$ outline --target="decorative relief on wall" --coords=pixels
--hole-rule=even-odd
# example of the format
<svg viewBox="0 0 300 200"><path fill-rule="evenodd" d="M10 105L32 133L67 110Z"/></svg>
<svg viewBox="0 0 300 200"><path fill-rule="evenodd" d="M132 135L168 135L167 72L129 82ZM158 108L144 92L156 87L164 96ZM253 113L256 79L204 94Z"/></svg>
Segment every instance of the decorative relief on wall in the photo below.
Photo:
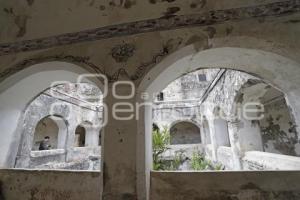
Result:
<svg viewBox="0 0 300 200"><path fill-rule="evenodd" d="M37 39L22 41L13 43L1 44L0 47L0 56L19 52L23 52L54 47L62 45L67 45L82 42L92 41L116 37L126 36L131 35L149 32L169 30L189 27L204 26L210 26L230 21L243 20L261 17L277 17L281 15L293 14L300 11L300 0L288 0L290 1L278 2L261 5L247 7L227 9L225 10L214 10L203 14L191 15L173 15L169 17L164 17L160 18L115 25L72 33L63 34L55 36Z"/></svg>
<svg viewBox="0 0 300 200"><path fill-rule="evenodd" d="M84 56L77 56L61 54L60 55L42 56L25 60L1 72L0 73L0 81L13 74L26 68L26 67L34 65L40 63L52 61L64 61L76 64L81 64L92 72L90 73L95 73L102 74L107 76L109 82L113 82L118 81L121 76L126 77L130 80L135 81L143 77L144 75L151 66L153 66L159 62L166 56L170 53L179 49L182 44L183 46L183 38L179 37L175 38L172 38L165 42L162 46L159 52L154 54L150 60L142 63L136 67L134 73L130 74L128 72L124 67L117 69L113 74L109 74L104 70L102 66L98 66L90 61L90 57ZM116 62L126 62L130 57L134 56L136 49L135 44L123 43L115 46L111 51L112 56Z"/></svg>
<svg viewBox="0 0 300 200"><path fill-rule="evenodd" d="M146 72L146 69L150 66L156 64L163 56L167 55L167 52L162 51L153 56L153 57L150 62L146 62L137 67L135 72L133 75L129 75L125 68L120 68L115 72L111 75L102 70L101 67L91 62L89 57L85 57L69 55L56 55L40 57L35 58L27 59L19 63L14 66L7 69L1 72L0 73L0 81L1 81L10 76L26 68L27 67L37 64L45 62L56 61L64 61L76 64L81 64L85 67L88 68L91 73L95 73L102 74L107 76L109 82L114 82L118 80L119 80L120 76L124 76L128 77L129 80L135 81L142 77Z"/></svg>
<svg viewBox="0 0 300 200"><path fill-rule="evenodd" d="M73 63L83 64L91 70L91 72L97 73L104 74L102 70L97 66L89 61L90 57L84 57L68 55L53 55L49 56L44 56L28 59L25 60L19 63L14 66L7 69L1 72L0 73L0 79L2 80L7 77L30 66L41 63L45 62L54 61L64 61L68 62Z"/></svg>
<svg viewBox="0 0 300 200"><path fill-rule="evenodd" d="M132 44L125 43L125 44L118 45L112 48L111 54L115 61L120 63L121 62L127 62L128 59L133 56L136 49L134 45Z"/></svg>

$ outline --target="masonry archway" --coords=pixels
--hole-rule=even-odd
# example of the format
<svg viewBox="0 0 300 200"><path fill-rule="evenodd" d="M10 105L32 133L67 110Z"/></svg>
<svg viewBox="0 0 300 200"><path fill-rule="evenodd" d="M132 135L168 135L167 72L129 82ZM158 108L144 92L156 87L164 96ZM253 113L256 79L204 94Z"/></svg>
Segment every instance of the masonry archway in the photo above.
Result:
<svg viewBox="0 0 300 200"><path fill-rule="evenodd" d="M299 75L300 71L299 63L294 62L294 61L277 54L254 49L232 48L226 47L213 49L197 52L193 45L184 48L170 55L155 67L145 76L138 89L139 94L146 92L150 94L149 96L160 91L172 81L186 73L202 68L224 68L238 70L257 76L263 79L264 81L273 85L285 92L289 101L290 105L294 110L296 122L299 122L299 118L298 114L300 110L300 104L295 99L300 96L300 91L297 87L300 83ZM146 116L139 120L138 126L140 132L145 134L138 134L137 152L139 152L137 161L138 187L137 191L141 191L141 194L149 194L149 182L152 159L151 156L151 137L152 123L144 123L148 121L151 122L151 109L149 106L145 106L145 108L140 110L140 116ZM284 62L284 68L282 66Z"/></svg>
<svg viewBox="0 0 300 200"><path fill-rule="evenodd" d="M244 125L238 131L239 144L243 151L261 151L278 154L282 154L292 156L300 156L300 151L298 148L300 145L298 140L299 134L295 120L294 113L294 109L289 109L288 100L285 94L280 90L257 79L250 79L242 85L235 99L237 106L232 110L235 114L243 107L247 106L250 110L254 107L259 107L260 112L252 112L244 113L244 116L237 122ZM250 120L256 117L260 118L257 120ZM256 105L257 101L261 105Z"/></svg>
<svg viewBox="0 0 300 200"><path fill-rule="evenodd" d="M35 128L33 146L32 150L39 150L39 146L41 141L46 137L49 137L49 142L51 146L50 150L51 149L64 149L68 130L65 122L62 117L54 116L47 116L40 120L37 124Z"/></svg>
<svg viewBox="0 0 300 200"><path fill-rule="evenodd" d="M84 147L86 144L86 130L83 126L79 125L79 127L78 125L75 131L75 147Z"/></svg>
<svg viewBox="0 0 300 200"><path fill-rule="evenodd" d="M3 130L3 139L0 143L2 150L0 156L0 167L13 167L22 133L23 112L30 101L42 92L52 86L63 83L70 82L77 82L79 75L88 74L92 72L74 64L63 62L54 61L52 62L47 62L33 65L14 74L4 80L0 85L0 99L1 103L0 108L0 114L6 116L5 118L1 118L0 123ZM81 81L97 85L101 90L103 87L101 81L95 77L82 77Z"/></svg>
<svg viewBox="0 0 300 200"><path fill-rule="evenodd" d="M177 122L173 122L170 126L170 141L171 145L182 144L197 144L201 143L201 138L200 129L196 124L191 122L192 121L175 121Z"/></svg>

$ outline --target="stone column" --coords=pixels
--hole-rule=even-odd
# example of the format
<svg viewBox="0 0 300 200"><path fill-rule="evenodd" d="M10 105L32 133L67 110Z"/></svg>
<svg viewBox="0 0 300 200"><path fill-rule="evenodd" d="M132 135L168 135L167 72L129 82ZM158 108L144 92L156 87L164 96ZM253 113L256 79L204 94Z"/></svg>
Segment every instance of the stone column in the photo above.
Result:
<svg viewBox="0 0 300 200"><path fill-rule="evenodd" d="M102 141L104 141L102 147L103 151L102 155L104 155L103 159L103 200L107 200L136 199L136 145L137 123L135 119L135 110L131 111L132 108L129 105L135 106L135 94L132 98L126 99L121 99L112 94L113 83L109 83L109 87L108 96L104 98L104 103L107 107L106 112L108 111L108 116L107 123L104 127L104 133ZM132 87L127 84L119 84L116 88L116 93L122 96L126 96L131 93ZM123 109L123 112L117 112L115 113L118 119L113 115L113 108L120 110ZM126 120L120 119L126 117L131 118Z"/></svg>
<svg viewBox="0 0 300 200"><path fill-rule="evenodd" d="M231 121L233 122L228 122L228 129L231 146L233 163L233 169L236 170L240 170L242 169L241 158L241 151L239 142L238 137L238 122L236 121Z"/></svg>
<svg viewBox="0 0 300 200"><path fill-rule="evenodd" d="M218 147L216 135L216 130L214 125L214 121L212 120L208 120L209 127L210 131L211 142L212 148L212 157L213 161L217 161L217 149Z"/></svg>

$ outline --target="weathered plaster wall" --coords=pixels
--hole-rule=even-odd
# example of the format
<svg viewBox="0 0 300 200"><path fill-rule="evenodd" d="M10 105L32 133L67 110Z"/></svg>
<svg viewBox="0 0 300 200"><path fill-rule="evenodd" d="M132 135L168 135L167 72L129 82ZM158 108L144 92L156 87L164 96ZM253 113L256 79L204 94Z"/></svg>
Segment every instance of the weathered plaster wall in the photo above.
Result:
<svg viewBox="0 0 300 200"><path fill-rule="evenodd" d="M233 62L237 65L232 65L231 49L227 50L225 55L215 55L210 59L197 60L197 52L208 49L213 50L219 47L235 47L257 49L278 54L299 61L299 14L295 13L299 10L299 1L290 1L273 5L255 6L262 3L268 3L276 1L235 1L230 2L212 1L206 3L207 7L192 5L174 0L169 5L168 1L156 1L156 4L149 2L150 7L138 2L135 13L123 8L123 4L119 9L125 11L125 16L113 11L106 24L115 24L121 20L132 20L126 13L132 15L134 19L149 19L153 16L161 17L162 9L165 14L167 10L165 6L180 4L189 9L194 8L192 12L182 10L182 14L199 12L204 11L205 15L193 17L179 16L165 17L158 20L150 20L145 23L136 23L93 31L48 38L41 41L37 40L23 43L3 46L2 50L4 54L17 52L21 53L2 56L0 61L1 69L1 80L31 65L51 60L62 60L79 64L90 71L106 74L111 82L125 78L132 80L138 85L147 72L164 58L179 49L192 44L194 57L197 67L216 66L221 61L231 61L225 66L255 72L282 86L289 91L289 96L297 97L299 93L294 86L299 84L299 78L296 74L289 71L292 67L279 68L280 59L274 59L277 63L264 63L270 58L268 53L263 59L259 56L248 62ZM145 191L136 190L136 186L143 186L147 180L141 181L145 175L145 159L149 153L145 148L149 146L146 142L144 129L137 130L136 121L122 122L110 119L109 126L104 130L110 134L104 139L106 160L104 168L106 199L114 199L110 196L134 197L138 191L145 195ZM53 35L57 33L81 30L81 23L90 27L90 23L98 23L98 9L94 12L84 9L76 8L78 14L66 14L57 7L57 2L51 2L41 10L42 4L36 1L32 5L37 6L35 10L37 17L28 23L39 25L27 30L24 38L30 39L45 36ZM7 28L15 27L13 31L4 34L4 41L14 41L20 29L13 22L15 17L6 17L1 19L10 19ZM172 80L189 71L190 67L194 69L193 59L180 66L182 70ZM241 53L235 52L234 56L237 60L248 54L251 58L251 52L238 51ZM110 96L108 100L109 106L118 101ZM140 33L139 35L111 39L111 37L122 36ZM21 5L9 0L8 11L9 13L11 5ZM147 75L146 79L152 82L156 77ZM178 52L177 56L181 58L186 53ZM2 104L1 111L3 111L7 104ZM112 161L107 158L114 157L119 158ZM68 10L64 6L60 6L61 10ZM159 82L165 88L164 80ZM298 102L294 100L293 104L299 106ZM71 30L70 26L75 26L79 26ZM138 121L144 124L144 118ZM72 18L75 23L68 23ZM107 40L92 41L103 38ZM236 8L228 11L223 9ZM149 30L156 32L144 33ZM8 138L4 143L11 142ZM43 27L46 23L49 29ZM166 75L166 81L171 82ZM86 43L74 44L81 41ZM230 13L229 17L223 13ZM196 23L200 27L193 27ZM135 102L131 98L128 102ZM213 12L206 13L207 9ZM256 7L247 8L248 5ZM277 17L264 17L272 15ZM5 146L4 152L9 148ZM6 124L2 119L1 124ZM82 16L88 16L86 20ZM135 46L135 52L131 46ZM54 33L48 29L55 30ZM45 21L40 19L50 19ZM121 60L125 62L117 62Z"/></svg>
<svg viewBox="0 0 300 200"><path fill-rule="evenodd" d="M262 133L262 137L264 144L264 150L267 152L296 156L300 156L300 143L299 134L296 129L296 125L291 115L290 111L283 96L281 98L271 102L267 105L265 105L265 116L260 122L261 129Z"/></svg>
<svg viewBox="0 0 300 200"><path fill-rule="evenodd" d="M21 125L23 130L22 139L19 145L19 152L16 161L16 167L21 168L38 168L39 165L43 168L54 168L59 163L70 162L75 161L80 162L78 158L82 159L82 163L88 160L90 156L93 156L99 160L101 156L99 151L93 151L99 153L99 154L86 150L85 155L85 159L83 156L71 157L75 153L70 153L75 146L75 137L76 129L79 125L86 126L86 132L84 140L86 146L98 148L99 142L99 136L103 118L102 111L97 108L97 104L93 104L77 98L78 94L84 95L80 93L80 87L74 90L74 85L70 85L70 87L59 87L60 91L50 89L44 92L34 99L31 102L26 109L24 116L24 122L19 124ZM57 122L65 126L57 126L58 130L56 138L57 143L53 145L52 149L58 148L65 150L63 154L54 152L54 155L40 155L33 158L31 150L33 146L36 146L34 137L36 137L35 132L37 125L38 127L41 120L50 115L60 116ZM40 142L44 135L52 136L51 129L42 133L43 135L38 138ZM60 92L68 90L65 95ZM92 91L90 86L86 91ZM51 162L53 162L53 167L51 167Z"/></svg>
<svg viewBox="0 0 300 200"><path fill-rule="evenodd" d="M196 71L183 76L177 79L172 82L163 90L162 91L164 94L164 101L169 101L190 100L195 100L200 99L205 91L205 90L213 80L219 70L217 69L205 69L197 71Z"/></svg>
<svg viewBox="0 0 300 200"><path fill-rule="evenodd" d="M84 199L89 200L99 200L101 195L101 186L100 182L101 176L100 172L77 172L55 171L41 171L19 170L0 170L0 200L43 200L80 200Z"/></svg>
<svg viewBox="0 0 300 200"><path fill-rule="evenodd" d="M131 0L122 1L116 0L108 0L101 2L91 0L74 2L70 0L59 2L46 1L42 3L34 0L29 0L21 3L17 1L2 1L0 5L3 9L1 12L1 25L3 28L1 32L0 38L2 42L46 37L61 34L107 26L114 24L120 24L128 22L133 22L142 20L157 19L161 18L165 20L183 15L197 14L204 15L210 12L214 15L219 15L213 10L229 9L239 7L250 6L241 13L234 11L235 15L226 18L222 17L216 20L222 21L236 18L245 17L248 12L250 16L261 15L260 9L251 8L259 4L276 3L277 1L271 0L257 1L249 0L241 2L236 0L231 0L225 4L219 0L210 2L206 1L202 1L188 0L188 2L176 1L150 0L139 0L141 1ZM282 10L275 10L275 13L271 8L275 6L265 6L264 9L271 9L265 15L274 14ZM151 23L142 23L148 30ZM199 24L212 23L209 19ZM115 30L109 30L110 34ZM85 34L81 34L83 38L85 38ZM296 10L295 8L290 10ZM164 27L160 27L162 30Z"/></svg>
<svg viewBox="0 0 300 200"><path fill-rule="evenodd" d="M252 200L256 199L267 200L298 200L300 197L300 186L299 184L300 172L283 172L219 172L215 173L209 172L198 173L196 172L184 173L168 172L164 173L156 172L151 172L151 200L172 200L170 199L183 200L187 199L192 200L222 200L226 199L235 200Z"/></svg>

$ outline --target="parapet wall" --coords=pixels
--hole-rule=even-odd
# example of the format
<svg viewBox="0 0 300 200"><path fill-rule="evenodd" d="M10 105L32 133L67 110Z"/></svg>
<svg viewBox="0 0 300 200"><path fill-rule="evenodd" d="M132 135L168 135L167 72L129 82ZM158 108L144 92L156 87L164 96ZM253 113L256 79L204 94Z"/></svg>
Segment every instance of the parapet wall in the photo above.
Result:
<svg viewBox="0 0 300 200"><path fill-rule="evenodd" d="M151 172L151 200L187 200L185 199L194 200L255 200L300 200L300 186L299 182L300 176L300 172L294 172L282 171L278 172L268 171L266 172L253 171L249 172L170 172Z"/></svg>
<svg viewBox="0 0 300 200"><path fill-rule="evenodd" d="M56 171L42 171L20 170L0 170L0 200L38 200L36 199L53 200L99 200L101 195L101 173L97 172L78 172Z"/></svg>

